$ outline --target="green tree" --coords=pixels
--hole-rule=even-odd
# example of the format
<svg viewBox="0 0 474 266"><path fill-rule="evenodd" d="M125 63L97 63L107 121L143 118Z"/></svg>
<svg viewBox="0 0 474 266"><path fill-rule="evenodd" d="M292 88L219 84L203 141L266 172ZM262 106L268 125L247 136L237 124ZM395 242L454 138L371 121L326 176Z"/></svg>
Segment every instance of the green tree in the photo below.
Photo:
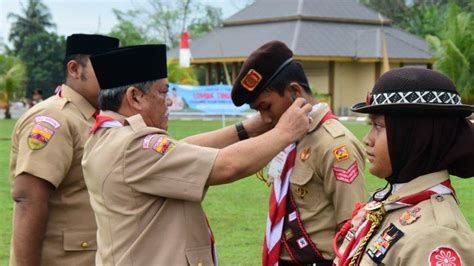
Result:
<svg viewBox="0 0 474 266"><path fill-rule="evenodd" d="M463 12L458 5L451 3L448 7L446 14L439 25L443 25L437 37L432 35L426 37L430 47L433 50L436 61L434 67L442 72L452 79L460 92L464 102L474 104L474 17L472 12Z"/></svg>
<svg viewBox="0 0 474 266"><path fill-rule="evenodd" d="M205 5L189 0L166 1L162 0L149 0L147 6L133 10L123 11L115 10L114 12L118 22L110 34L121 39L123 44L135 44L157 42L165 43L169 47L176 47L179 45L181 32L188 29L192 38L196 38L210 31L215 27L222 23L222 13L220 9Z"/></svg>
<svg viewBox="0 0 474 266"><path fill-rule="evenodd" d="M167 64L168 74L168 78L169 82L174 83L188 85L197 85L199 84L196 78L193 68L182 68L177 60L168 60Z"/></svg>
<svg viewBox="0 0 474 266"><path fill-rule="evenodd" d="M50 96L53 93L56 86L62 83L63 79L63 60L65 52L65 38L54 33L42 32L26 37L23 48L18 55L26 65L28 73L27 91L26 92L29 97L34 89L41 89L46 97Z"/></svg>
<svg viewBox="0 0 474 266"><path fill-rule="evenodd" d="M11 119L10 108L10 102L13 98L16 92L23 88L26 77L26 68L19 58L17 58L12 56L0 55L0 91L2 98L6 104L5 115L5 119Z"/></svg>
<svg viewBox="0 0 474 266"><path fill-rule="evenodd" d="M125 12L115 9L113 9L114 14L117 20L118 20L118 24L114 26L109 34L111 36L120 39L121 46L126 46L144 44L149 43L160 42L151 38L147 38L147 34L145 29L139 25L136 25L133 23L139 15L137 11L132 10Z"/></svg>
<svg viewBox="0 0 474 266"><path fill-rule="evenodd" d="M16 55L23 49L25 40L28 36L42 32L55 27L55 25L52 21L52 18L48 8L41 0L28 0L26 7L22 5L21 14L9 13L7 18L13 20L9 36L9 40L13 43L13 53Z"/></svg>

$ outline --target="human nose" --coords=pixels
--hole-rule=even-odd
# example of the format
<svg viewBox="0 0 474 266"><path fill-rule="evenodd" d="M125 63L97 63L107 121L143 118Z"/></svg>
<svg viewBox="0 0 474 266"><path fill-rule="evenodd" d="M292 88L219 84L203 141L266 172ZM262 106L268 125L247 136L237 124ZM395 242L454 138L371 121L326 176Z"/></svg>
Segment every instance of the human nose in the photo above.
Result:
<svg viewBox="0 0 474 266"><path fill-rule="evenodd" d="M168 107L172 105L172 101L170 97L166 96L166 104Z"/></svg>
<svg viewBox="0 0 474 266"><path fill-rule="evenodd" d="M370 129L368 133L365 135L363 139L363 143L367 146L371 146L373 142L372 139L371 135L372 131L372 129Z"/></svg>

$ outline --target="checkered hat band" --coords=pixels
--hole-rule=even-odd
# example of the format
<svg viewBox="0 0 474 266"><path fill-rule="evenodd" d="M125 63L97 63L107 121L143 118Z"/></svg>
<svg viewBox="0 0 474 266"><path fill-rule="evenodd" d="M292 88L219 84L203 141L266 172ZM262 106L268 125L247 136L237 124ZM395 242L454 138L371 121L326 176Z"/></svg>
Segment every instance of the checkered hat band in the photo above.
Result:
<svg viewBox="0 0 474 266"><path fill-rule="evenodd" d="M372 97L372 101L371 105L396 104L400 103L413 104L418 103L439 104L462 105L461 98L458 94L453 93L449 92L437 91L406 91L404 92L392 92L373 94Z"/></svg>

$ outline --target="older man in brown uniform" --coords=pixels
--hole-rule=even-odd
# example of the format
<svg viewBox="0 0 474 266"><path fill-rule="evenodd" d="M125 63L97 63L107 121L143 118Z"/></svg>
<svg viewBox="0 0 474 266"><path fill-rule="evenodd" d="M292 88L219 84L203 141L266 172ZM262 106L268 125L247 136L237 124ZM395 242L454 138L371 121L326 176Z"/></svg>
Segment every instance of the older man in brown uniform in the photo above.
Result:
<svg viewBox="0 0 474 266"><path fill-rule="evenodd" d="M98 248L96 264L101 265L210 265L217 263L213 246L213 237L201 204L208 186L228 183L254 173L287 145L297 140L307 132L309 123L306 115L311 108L303 99L297 99L274 129L259 136L238 142L238 141L265 128L264 124L253 118L245 121L237 127L232 126L208 133L190 137L182 141L173 140L166 132L168 118L167 97L168 89L166 63L166 50L164 45L144 45L120 49L95 56L91 58L101 89L99 97L101 113L92 129L93 134L85 146L83 161L84 174L98 226Z"/></svg>
<svg viewBox="0 0 474 266"><path fill-rule="evenodd" d="M363 173L365 164L363 148L355 136L340 123L326 104L318 103L311 93L308 82L301 65L293 60L293 53L283 42L273 41L262 46L252 53L244 63L233 87L232 100L238 106L247 103L254 109L260 111L262 118L276 124L285 110L290 106L296 97L302 97L314 106L309 115L311 119L309 132L296 145L296 155L290 163L292 168L287 185L283 181L282 172L277 163L282 158L276 158L270 166L269 174L271 178L278 179L278 183L274 183L270 200L270 207L264 246L263 265L273 265L279 262L280 265L306 264L331 265L335 256L332 247L332 240L338 227L351 217L352 209L356 202L366 200L365 183ZM274 200L273 195L281 190L283 201Z"/></svg>
<svg viewBox="0 0 474 266"><path fill-rule="evenodd" d="M65 61L65 82L56 95L36 105L19 119L13 132L10 167L10 174L12 181L12 195L15 202L13 224L12 254L10 264L25 265L93 265L96 247L96 226L83 177L81 163L84 144L89 134L88 128L92 125L97 106L98 84L89 59L90 54L118 47L118 39L97 35L74 34L68 37Z"/></svg>

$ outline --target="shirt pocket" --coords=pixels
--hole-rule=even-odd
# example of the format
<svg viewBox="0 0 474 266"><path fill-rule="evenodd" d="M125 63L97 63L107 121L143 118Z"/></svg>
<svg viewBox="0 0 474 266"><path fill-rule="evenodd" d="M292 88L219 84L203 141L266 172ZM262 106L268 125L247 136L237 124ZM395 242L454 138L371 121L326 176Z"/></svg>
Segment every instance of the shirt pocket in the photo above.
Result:
<svg viewBox="0 0 474 266"><path fill-rule="evenodd" d="M63 234L64 239L63 240L63 246L65 251L93 251L97 250L96 230L92 230L88 231L64 231Z"/></svg>
<svg viewBox="0 0 474 266"><path fill-rule="evenodd" d="M210 266L214 265L213 261L212 256L211 246L204 246L206 247L190 248L186 249L186 257L189 265L194 266L206 266L210 265Z"/></svg>
<svg viewBox="0 0 474 266"><path fill-rule="evenodd" d="M299 210L315 210L319 204L320 198L322 194L323 196L321 185L315 181L313 177L314 173L312 169L300 166L294 168L290 179L290 188L293 198L297 205Z"/></svg>

